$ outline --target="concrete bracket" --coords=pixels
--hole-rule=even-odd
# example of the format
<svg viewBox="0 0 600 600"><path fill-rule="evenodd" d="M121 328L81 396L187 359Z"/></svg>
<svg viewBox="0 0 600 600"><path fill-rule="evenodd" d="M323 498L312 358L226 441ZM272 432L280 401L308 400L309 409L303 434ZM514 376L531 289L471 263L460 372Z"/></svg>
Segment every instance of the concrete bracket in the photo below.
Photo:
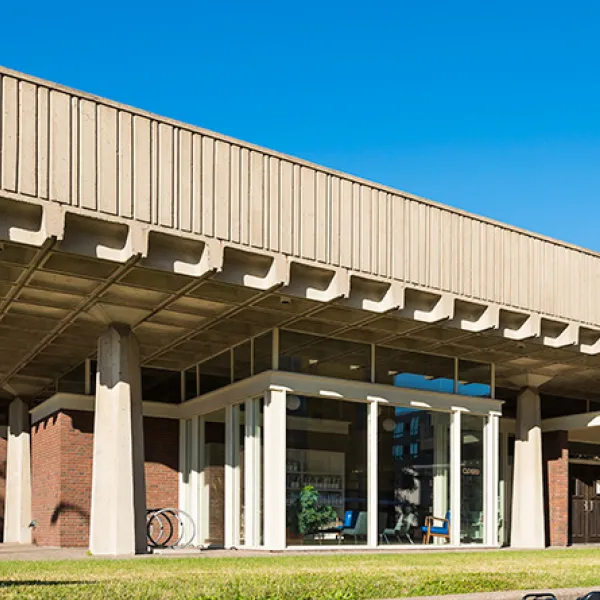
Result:
<svg viewBox="0 0 600 600"><path fill-rule="evenodd" d="M348 270L339 268L314 267L294 259L289 261L290 270L289 274L290 278L288 286L285 291L286 294L320 302L329 302L342 298L348 298L350 294L350 275Z"/></svg>
<svg viewBox="0 0 600 600"><path fill-rule="evenodd" d="M41 247L48 239L53 237L59 240L63 239L65 226L65 211L61 205L52 203L35 204L18 202L2 199L0 203L0 239L37 247Z"/></svg>
<svg viewBox="0 0 600 600"><path fill-rule="evenodd" d="M350 273L350 292L349 297L344 299L342 303L348 306L376 313L384 313L393 310L401 309L404 305L404 286L398 282L394 281L389 281L383 282L376 280L366 278L361 275Z"/></svg>
<svg viewBox="0 0 600 600"><path fill-rule="evenodd" d="M222 267L215 276L214 280L252 288L258 290L270 290L289 283L289 267L285 256L254 251L248 251L226 245L224 245L222 251Z"/></svg>
<svg viewBox="0 0 600 600"><path fill-rule="evenodd" d="M146 257L141 261L141 265L154 269L198 278L202 277L208 273L218 271L222 264L222 251L218 240L211 240L207 241L174 236L153 230L146 233L148 240Z"/></svg>
<svg viewBox="0 0 600 600"><path fill-rule="evenodd" d="M542 335L542 344L555 348L558 348L575 345L579 338L579 324L571 323L566 325L562 331L555 336Z"/></svg>
<svg viewBox="0 0 600 600"><path fill-rule="evenodd" d="M455 313L455 298L450 294L444 294L437 296L427 293L416 291L410 294L412 298L417 294L423 296L423 302L409 302L407 298L404 308L399 311L401 316L426 323L435 323L453 318Z"/></svg>
<svg viewBox="0 0 600 600"><path fill-rule="evenodd" d="M531 338L540 336L541 332L541 316L537 314L533 314L529 315L522 315L523 319L519 325L515 328L509 325L500 326L501 333L505 338L517 341L525 340Z"/></svg>

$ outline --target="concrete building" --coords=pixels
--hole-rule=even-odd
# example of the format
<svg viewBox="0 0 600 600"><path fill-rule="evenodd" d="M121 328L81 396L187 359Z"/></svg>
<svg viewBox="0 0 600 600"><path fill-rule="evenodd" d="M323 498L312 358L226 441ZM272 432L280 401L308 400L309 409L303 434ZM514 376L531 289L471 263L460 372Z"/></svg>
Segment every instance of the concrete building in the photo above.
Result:
<svg viewBox="0 0 600 600"><path fill-rule="evenodd" d="M232 139L5 69L0 71L0 392L6 428L0 459L5 455L4 541L90 548L95 555L146 552L146 509L171 507L187 511L196 524L194 544L274 549L327 543L389 547L381 530L396 527L408 508L415 514L411 535L415 542L427 516L449 517L450 544L510 545L529 548L600 541L600 302L600 257L595 253ZM320 504L330 508L330 525L308 533L299 526L297 496L309 485L318 491ZM353 518L341 535L337 523Z"/></svg>

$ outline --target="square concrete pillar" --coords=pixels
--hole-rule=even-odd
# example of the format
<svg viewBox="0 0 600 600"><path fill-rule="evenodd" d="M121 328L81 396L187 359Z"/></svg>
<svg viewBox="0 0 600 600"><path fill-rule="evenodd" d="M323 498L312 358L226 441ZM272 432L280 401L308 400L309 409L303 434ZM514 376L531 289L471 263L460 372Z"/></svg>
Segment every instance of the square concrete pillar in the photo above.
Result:
<svg viewBox="0 0 600 600"><path fill-rule="evenodd" d="M511 527L511 546L517 548L545 548L545 525L543 479L542 444L540 397L536 388L524 388L518 398L515 432L515 445L513 491Z"/></svg>
<svg viewBox="0 0 600 600"><path fill-rule="evenodd" d="M147 552L143 427L141 391L141 374L138 343L130 329L123 326L113 326L98 339L98 363L95 408L90 538L90 550L95 555L128 555Z"/></svg>
<svg viewBox="0 0 600 600"><path fill-rule="evenodd" d="M23 400L17 398L9 404L6 476L4 526L4 542L21 543L31 543L32 538L30 525L31 519L31 462L30 439L30 420L28 406Z"/></svg>
<svg viewBox="0 0 600 600"><path fill-rule="evenodd" d="M270 550L283 550L286 546L286 391L282 389L272 389L265 394L264 417L264 491L264 548Z"/></svg>

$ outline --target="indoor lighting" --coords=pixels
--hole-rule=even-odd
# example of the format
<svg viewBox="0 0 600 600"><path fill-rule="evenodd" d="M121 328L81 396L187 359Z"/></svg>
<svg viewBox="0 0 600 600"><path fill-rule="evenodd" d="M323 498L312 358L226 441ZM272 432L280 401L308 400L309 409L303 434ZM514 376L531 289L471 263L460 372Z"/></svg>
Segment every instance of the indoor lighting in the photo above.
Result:
<svg viewBox="0 0 600 600"><path fill-rule="evenodd" d="M309 359L309 365L313 365L318 363L318 359L314 359L313 357L313 359Z"/></svg>
<svg viewBox="0 0 600 600"><path fill-rule="evenodd" d="M398 374L398 371L396 370L388 370L388 375L390 376L394 376Z"/></svg>
<svg viewBox="0 0 600 600"><path fill-rule="evenodd" d="M296 395L289 394L287 395L286 396L286 408L291 411L295 411L299 409L301 404L300 398Z"/></svg>
<svg viewBox="0 0 600 600"><path fill-rule="evenodd" d="M355 371L360 369L360 365L356 364L353 364L349 367L351 371Z"/></svg>
<svg viewBox="0 0 600 600"><path fill-rule="evenodd" d="M382 426L385 432L390 432L394 431L395 425L395 420L391 418L387 418L382 422Z"/></svg>

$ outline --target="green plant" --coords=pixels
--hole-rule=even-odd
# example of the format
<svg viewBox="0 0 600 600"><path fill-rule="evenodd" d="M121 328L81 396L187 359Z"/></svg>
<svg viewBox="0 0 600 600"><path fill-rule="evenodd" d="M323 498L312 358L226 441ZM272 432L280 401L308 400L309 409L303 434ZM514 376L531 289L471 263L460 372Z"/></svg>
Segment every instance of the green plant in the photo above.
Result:
<svg viewBox="0 0 600 600"><path fill-rule="evenodd" d="M333 521L337 518L337 513L333 507L326 505L319 505L319 492L312 486L308 485L303 488L300 493L298 498L292 508L290 516L290 525L295 532L304 535L314 534L320 529Z"/></svg>

